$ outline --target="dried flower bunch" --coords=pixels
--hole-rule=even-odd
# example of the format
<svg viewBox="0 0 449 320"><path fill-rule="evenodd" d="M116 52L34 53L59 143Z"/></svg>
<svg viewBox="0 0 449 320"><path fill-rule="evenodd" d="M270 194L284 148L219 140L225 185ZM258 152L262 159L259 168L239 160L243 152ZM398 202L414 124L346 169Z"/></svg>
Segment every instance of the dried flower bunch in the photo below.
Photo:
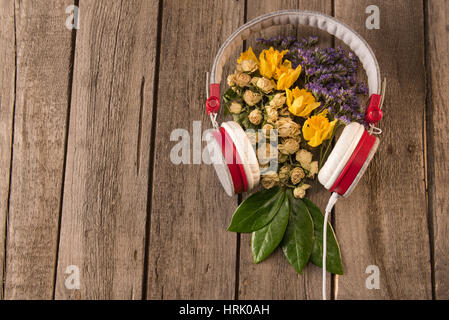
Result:
<svg viewBox="0 0 449 320"><path fill-rule="evenodd" d="M240 55L234 72L226 78L230 88L224 93L225 113L233 115L234 119L244 128L256 151L261 170L261 184L265 190L254 193L243 201L234 214L228 230L237 232L252 233L251 248L255 264L263 261L280 245L285 256L299 274L309 262L322 267L322 244L323 215L318 207L306 198L306 193L328 155L334 134L339 127L354 121L364 124L364 109L360 103L358 95L367 93L366 86L356 79L358 61L353 53L348 54L341 48L317 48L318 39L313 37L297 41L295 38L276 38L258 40L267 47L257 57L251 47ZM327 270L333 273L342 274L341 256L335 233L329 232ZM276 170L270 165L274 161ZM272 139L273 132L277 139Z"/></svg>
<svg viewBox="0 0 449 320"><path fill-rule="evenodd" d="M317 38L310 38L297 41L292 38L281 39L278 37L259 41L271 47L263 50L257 58L251 47L240 55L234 73L228 76L227 81L230 88L224 95L225 105L227 112L234 115L234 120L246 129L262 130L262 136L250 137L252 142L259 141L257 153L262 169L262 185L266 190L278 185L293 189L293 193L296 198L303 198L310 186L307 182L315 177L327 155L336 128L352 121L362 122L364 112L356 95L365 93L366 87L356 79L357 59L351 52L348 56L341 48L316 48ZM269 150L275 147L269 142L260 140L274 129L278 132L279 141L276 152ZM266 171L267 155L278 155L278 172ZM319 156L314 160L314 154ZM274 46L283 50L274 49Z"/></svg>

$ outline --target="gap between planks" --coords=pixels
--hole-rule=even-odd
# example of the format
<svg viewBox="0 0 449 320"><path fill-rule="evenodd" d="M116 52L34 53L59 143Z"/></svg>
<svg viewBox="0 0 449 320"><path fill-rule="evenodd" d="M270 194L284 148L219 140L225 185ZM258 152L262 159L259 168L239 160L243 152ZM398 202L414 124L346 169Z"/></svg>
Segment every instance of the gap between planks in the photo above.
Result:
<svg viewBox="0 0 449 320"><path fill-rule="evenodd" d="M160 62L161 54L161 43L163 16L163 0L159 0L158 7L157 26L156 49L154 74L153 85L153 98L152 121L149 164L147 200L147 206L145 230L144 260L144 264L142 280L142 300L147 300L148 283L149 275L149 256L151 228L151 214L152 204L153 184L155 156L154 152L155 148L156 124L157 116L158 95L159 81Z"/></svg>
<svg viewBox="0 0 449 320"><path fill-rule="evenodd" d="M432 188L433 184L432 172L434 171L432 159L433 148L432 137L433 118L432 83L431 71L432 72L430 55L429 50L429 23L428 0L423 0L423 10L424 26L423 30L424 46L424 61L426 73L425 82L425 110L423 116L423 150L424 168L423 166L425 180L424 181L426 193L427 215L427 219L429 238L431 273L431 278L432 300L435 300L436 296L435 269L435 250L434 235L435 237L433 214L434 209L433 200L433 192Z"/></svg>
<svg viewBox="0 0 449 320"><path fill-rule="evenodd" d="M16 13L16 3L14 0L14 29L14 92L13 103L11 133L10 159L9 172L8 192L7 201L7 208L4 227L4 259L2 262L2 280L0 296L0 300L5 299L6 275L7 261L7 256L8 224L10 209L10 201L11 191L12 175L13 159L14 139L15 117L16 102L17 82L17 36Z"/></svg>
<svg viewBox="0 0 449 320"><path fill-rule="evenodd" d="M67 87L68 95L68 104L66 120L66 126L64 144L64 155L61 187L60 200L59 214L58 221L58 228L55 261L52 298L55 301L57 275L59 254L59 247L60 241L61 227L63 204L64 194L65 178L67 159L68 141L70 120L70 113L72 100L73 84L73 80L75 61L76 40L77 30L76 28L72 28L72 33L70 59L70 66L68 88ZM74 0L74 5L79 8L79 0Z"/></svg>

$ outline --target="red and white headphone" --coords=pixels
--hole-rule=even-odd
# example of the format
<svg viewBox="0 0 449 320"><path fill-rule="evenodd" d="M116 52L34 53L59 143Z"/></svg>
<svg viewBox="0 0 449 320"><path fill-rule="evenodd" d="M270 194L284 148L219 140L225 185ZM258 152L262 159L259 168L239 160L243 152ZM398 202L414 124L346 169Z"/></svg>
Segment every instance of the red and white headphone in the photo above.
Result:
<svg viewBox="0 0 449 320"><path fill-rule="evenodd" d="M234 50L246 39L252 34L272 26L289 24L316 27L333 35L347 44L360 60L367 74L370 99L366 112L365 121L370 124L370 129L366 130L362 124L353 122L346 126L327 160L319 172L318 177L321 184L333 193L326 208L325 221L324 226L327 226L328 215L339 196L347 197L352 192L366 170L379 145L379 139L373 135L382 133L375 125L382 117L382 107L385 89L385 80L382 86L379 66L376 58L372 50L366 41L350 27L334 18L321 13L291 10L284 10L263 15L252 20L242 26L227 39L220 48L215 58L208 82L206 108L215 129L209 137L208 142L208 148L213 158L212 162L219 178L227 194L231 195L250 190L259 183L260 175L260 169L255 152L247 136L239 124L233 121L225 122L219 127L216 120L220 104L220 95L219 90L223 67ZM323 266L326 266L326 234L327 228L323 228ZM323 298L325 299L326 286L325 269L323 267Z"/></svg>

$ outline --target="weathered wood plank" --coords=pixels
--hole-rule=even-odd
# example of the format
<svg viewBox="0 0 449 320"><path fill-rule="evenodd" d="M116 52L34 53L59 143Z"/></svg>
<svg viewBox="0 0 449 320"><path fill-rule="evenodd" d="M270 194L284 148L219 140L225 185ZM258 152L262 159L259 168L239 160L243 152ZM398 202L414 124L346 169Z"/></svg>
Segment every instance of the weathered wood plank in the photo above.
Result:
<svg viewBox="0 0 449 320"><path fill-rule="evenodd" d="M152 112L158 7L157 1L80 1L80 28L77 32L72 100L68 144L67 162L56 289L56 299L138 299L142 298L145 248L145 234ZM69 289L65 286L67 266L76 265L80 271L80 290Z"/></svg>
<svg viewBox="0 0 449 320"><path fill-rule="evenodd" d="M388 80L387 100L384 112L385 116L380 125L383 130L380 147L370 167L358 186L350 197L337 203L335 216L337 232L341 245L345 274L339 278L339 292L337 298L344 299L431 299L430 257L424 177L423 138L423 116L425 109L425 82L423 24L423 8L422 1L357 1L335 0L335 16L356 29L370 44L375 52L380 64L382 73ZM381 23L380 30L368 30L365 26L365 9L373 3L380 8ZM365 282L369 275L364 272L369 265L377 265L380 270L380 289L367 290Z"/></svg>
<svg viewBox="0 0 449 320"><path fill-rule="evenodd" d="M65 27L66 17L65 8L73 2L67 1L15 1L16 40L17 44L17 73L13 151L10 203L10 209L8 214L5 286L5 299L51 299L53 292L61 192L64 160L64 150L68 101L71 42L72 32ZM12 98L7 96L4 105L7 112Z"/></svg>
<svg viewBox="0 0 449 320"><path fill-rule="evenodd" d="M3 290L3 280L5 252L6 228L6 219L8 207L8 197L9 191L12 133L14 105L15 71L15 39L14 16L14 2L6 0L1 0L0 5L0 64L2 67L0 71L0 265L0 299L2 298Z"/></svg>
<svg viewBox="0 0 449 320"><path fill-rule="evenodd" d="M428 48L430 67L430 99L427 127L430 134L427 138L428 142L430 170L429 174L431 178L430 197L433 219L435 278L435 299L449 299L449 243L448 239L449 231L449 203L448 199L449 191L449 139L448 128L449 118L448 114L449 106L447 95L449 88L449 76L447 71L449 67L449 58L447 53L449 49L449 2L442 0L437 1L427 1L428 41Z"/></svg>
<svg viewBox="0 0 449 320"><path fill-rule="evenodd" d="M305 269L302 275L298 275L289 264L279 248L267 260L257 265L253 261L250 243L251 236L244 233L241 237L240 268L239 299L319 299L321 295L321 269L310 264ZM298 0L256 1L248 0L248 20L263 14L284 9L296 9L317 11L332 14L331 1L304 1ZM297 35L299 39L312 34L319 36L321 45L331 46L330 36L326 33L307 27L284 26L269 29L261 33L265 38L278 35ZM309 193L310 199L323 209L329 193L318 184ZM262 36L259 33L256 37Z"/></svg>
<svg viewBox="0 0 449 320"><path fill-rule="evenodd" d="M170 142L170 133L177 128L183 128L192 133L193 120L201 120L203 130L211 127L205 112L205 76L220 45L243 21L244 1L178 1L170 0L164 2L162 21L161 50L156 128L156 142L154 156L154 179L151 203L151 216L148 291L147 297L153 299L233 299L235 289L236 236L226 230L231 214L237 206L237 197L230 198L223 192L212 166L202 165L174 165L170 160L170 151L176 142Z"/></svg>

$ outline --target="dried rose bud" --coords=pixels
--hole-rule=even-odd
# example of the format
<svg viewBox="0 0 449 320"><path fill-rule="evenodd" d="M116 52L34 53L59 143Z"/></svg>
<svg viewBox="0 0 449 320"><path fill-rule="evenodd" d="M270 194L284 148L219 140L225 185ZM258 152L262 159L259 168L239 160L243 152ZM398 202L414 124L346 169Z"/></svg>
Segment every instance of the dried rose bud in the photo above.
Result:
<svg viewBox="0 0 449 320"><path fill-rule="evenodd" d="M266 109L267 117L267 122L272 123L274 124L278 119L278 113L276 109L269 106L266 106L265 109Z"/></svg>
<svg viewBox="0 0 449 320"><path fill-rule="evenodd" d="M275 85L273 81L268 79L264 77L262 77L257 81L256 86L260 89L266 94L271 93L275 87Z"/></svg>
<svg viewBox="0 0 449 320"><path fill-rule="evenodd" d="M249 114L248 118L251 123L255 125L259 125L261 122L263 118L262 113L259 109L255 109Z"/></svg>
<svg viewBox="0 0 449 320"><path fill-rule="evenodd" d="M282 183L284 183L288 181L289 177L290 169L291 169L289 165L286 165L282 167L281 168L279 171L279 178Z"/></svg>
<svg viewBox="0 0 449 320"><path fill-rule="evenodd" d="M291 182L295 185L301 182L301 181L305 176L305 174L302 168L296 167L290 172Z"/></svg>
<svg viewBox="0 0 449 320"><path fill-rule="evenodd" d="M276 123L276 127L278 131L278 135L281 137L296 137L300 135L301 129L299 125L291 119L289 118L280 118Z"/></svg>
<svg viewBox="0 0 449 320"><path fill-rule="evenodd" d="M296 154L296 161L300 163L303 168L309 171L310 171L311 167L312 155L313 154L308 151L304 149L300 149Z"/></svg>
<svg viewBox="0 0 449 320"><path fill-rule="evenodd" d="M251 80L251 76L245 73L235 73L233 79L234 83L238 86L240 87L244 87L248 85L249 84Z"/></svg>
<svg viewBox="0 0 449 320"><path fill-rule="evenodd" d="M277 173L272 171L270 171L263 175L262 176L261 183L262 187L266 189L270 189L277 185L279 182L279 177Z"/></svg>
<svg viewBox="0 0 449 320"><path fill-rule="evenodd" d="M278 148L281 153L289 155L293 154L298 151L299 147L299 142L294 139L290 139L292 138L288 139L287 139L282 143L278 145Z"/></svg>
<svg viewBox="0 0 449 320"><path fill-rule="evenodd" d="M313 178L318 172L318 161L314 161L310 163L310 167L308 176L309 178Z"/></svg>
<svg viewBox="0 0 449 320"><path fill-rule="evenodd" d="M234 114L240 114L242 110L242 105L240 103L236 102L232 102L230 106L229 107L229 111Z"/></svg>
<svg viewBox="0 0 449 320"><path fill-rule="evenodd" d="M294 197L296 198L300 198L300 199L304 198L306 194L306 190L310 188L310 185L306 184L304 184L294 189Z"/></svg>
<svg viewBox="0 0 449 320"><path fill-rule="evenodd" d="M273 108L278 108L282 107L285 103L286 102L286 98L284 93L277 93L270 102L270 106L275 107Z"/></svg>
<svg viewBox="0 0 449 320"><path fill-rule="evenodd" d="M262 95L258 93L253 92L250 90L246 90L243 96L244 101L250 106L253 106L262 100Z"/></svg>
<svg viewBox="0 0 449 320"><path fill-rule="evenodd" d="M243 72L251 72L249 73L255 72L258 68L258 64L253 60L243 60L240 65Z"/></svg>

